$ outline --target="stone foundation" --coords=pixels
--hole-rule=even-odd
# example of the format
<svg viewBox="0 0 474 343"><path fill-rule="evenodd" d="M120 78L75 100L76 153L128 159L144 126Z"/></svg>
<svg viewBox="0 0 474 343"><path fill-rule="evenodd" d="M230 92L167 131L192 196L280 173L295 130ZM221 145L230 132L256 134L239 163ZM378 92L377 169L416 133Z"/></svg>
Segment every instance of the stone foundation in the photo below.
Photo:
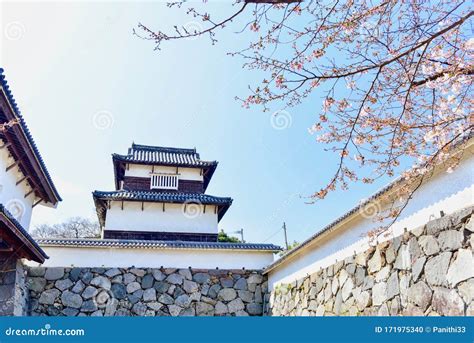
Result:
<svg viewBox="0 0 474 343"><path fill-rule="evenodd" d="M348 258L293 283L280 285L265 297L270 300L265 312L274 316L325 316L344 315L357 316L361 315L446 316L474 316L474 262L473 258L474 238L474 222L473 209L469 208L454 214L430 222L423 226L407 232L402 236L380 244L360 254Z"/></svg>
<svg viewBox="0 0 474 343"><path fill-rule="evenodd" d="M35 316L235 316L262 315L263 303L263 295L267 290L267 284L260 271L230 270L166 269L134 268L51 268L35 267L28 270L29 306L29 314Z"/></svg>
<svg viewBox="0 0 474 343"><path fill-rule="evenodd" d="M26 305L28 289L26 289L25 272L23 265L19 259L11 258L1 261L0 262L0 316L21 316L26 314L27 303Z"/></svg>

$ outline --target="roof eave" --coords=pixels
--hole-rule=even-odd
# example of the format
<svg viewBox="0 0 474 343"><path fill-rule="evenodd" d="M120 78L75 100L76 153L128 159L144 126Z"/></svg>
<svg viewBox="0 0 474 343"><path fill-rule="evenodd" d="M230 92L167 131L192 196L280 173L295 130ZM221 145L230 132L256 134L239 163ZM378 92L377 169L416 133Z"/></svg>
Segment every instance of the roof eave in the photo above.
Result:
<svg viewBox="0 0 474 343"><path fill-rule="evenodd" d="M270 244L248 243L210 243L174 241L160 241L138 240L124 240L102 239L40 239L39 244L43 247L61 247L84 248L126 248L131 249L135 248L150 249L160 249L173 250L177 249L190 250L214 250L260 252L268 252L275 253L281 251L281 247Z"/></svg>
<svg viewBox="0 0 474 343"><path fill-rule="evenodd" d="M105 221L107 209L107 201L142 202L167 203L182 204L187 202L187 200L162 200L142 199L138 198L132 199L124 197L117 197L105 196L99 193L99 191L93 191L92 194L96 209L100 225L105 227ZM203 201L199 200L201 204L206 205L213 205L218 207L218 223L222 219L232 204L234 200L231 198L222 198L222 202L220 203L209 201Z"/></svg>
<svg viewBox="0 0 474 343"><path fill-rule="evenodd" d="M178 162L167 162L147 161L139 160L131 158L127 155L123 155L114 153L112 156L113 160L119 162L131 164L149 165L172 166L184 167L195 168L205 168L216 167L218 163L217 161L210 161L198 160L203 165L198 165L190 163Z"/></svg>
<svg viewBox="0 0 474 343"><path fill-rule="evenodd" d="M225 205L218 206L218 223L219 223L226 213L232 204L233 200L232 198L229 203Z"/></svg>
<svg viewBox="0 0 474 343"><path fill-rule="evenodd" d="M22 243L22 249L26 249L31 257L31 260L37 262L41 264L45 262L45 260L49 258L48 256L41 248L37 243L27 232L15 218L7 211L1 203L0 206L0 222L3 222L11 231ZM19 258L27 258L29 257L23 256L19 256Z"/></svg>
<svg viewBox="0 0 474 343"><path fill-rule="evenodd" d="M29 154L27 154L28 160L36 171L36 175L31 175L37 179L37 180L43 189L47 199L42 199L55 205L62 200L48 172L37 147L36 146L23 118L20 113L15 101L3 74L3 69L0 68L0 85L2 97L2 101L7 105L5 113L7 117L8 121L13 120L18 120L19 124L17 125L13 125L8 132L15 132L13 133L19 139L22 147L27 147Z"/></svg>
<svg viewBox="0 0 474 343"><path fill-rule="evenodd" d="M176 200L172 199L168 200L158 200L138 198L115 197L99 194L99 191L92 192L93 198L98 200L105 201L119 201L142 202L146 202L169 203L176 203L181 204L185 203L189 200ZM204 205L229 206L232 204L233 200L232 198L220 198L221 203L210 201L195 200ZM192 194L194 193L189 193Z"/></svg>
<svg viewBox="0 0 474 343"><path fill-rule="evenodd" d="M206 169L205 167L203 178L204 182L203 183L203 191L204 193L207 189L210 182L217 167L218 163L217 161L213 161L214 163L208 167Z"/></svg>
<svg viewBox="0 0 474 343"><path fill-rule="evenodd" d="M95 196L94 191L92 194L96 210L96 215L97 213L99 223L102 228L105 227L105 221L107 209L107 205L106 205L105 201L102 200Z"/></svg>

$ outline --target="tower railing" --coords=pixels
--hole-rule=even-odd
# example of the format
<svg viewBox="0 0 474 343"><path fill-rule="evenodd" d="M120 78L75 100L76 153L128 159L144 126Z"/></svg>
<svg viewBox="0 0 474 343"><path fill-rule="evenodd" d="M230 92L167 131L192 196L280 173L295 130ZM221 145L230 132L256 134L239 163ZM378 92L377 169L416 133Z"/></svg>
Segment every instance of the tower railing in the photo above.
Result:
<svg viewBox="0 0 474 343"><path fill-rule="evenodd" d="M178 188L178 175L176 174L164 174L154 173L156 174L151 174L151 183L150 188L153 189L162 189L177 190Z"/></svg>

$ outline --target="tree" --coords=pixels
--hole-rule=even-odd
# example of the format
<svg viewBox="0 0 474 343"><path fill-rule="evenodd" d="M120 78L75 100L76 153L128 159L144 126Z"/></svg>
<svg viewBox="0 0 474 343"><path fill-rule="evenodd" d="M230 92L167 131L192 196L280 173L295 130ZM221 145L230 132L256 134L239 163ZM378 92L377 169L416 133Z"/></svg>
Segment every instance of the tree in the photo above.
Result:
<svg viewBox="0 0 474 343"><path fill-rule="evenodd" d="M36 238L100 238L100 227L98 222L92 221L86 218L78 217L69 218L69 219L62 223L52 225L44 224L38 226L34 228L32 232L32 236Z"/></svg>
<svg viewBox="0 0 474 343"><path fill-rule="evenodd" d="M293 243L290 243L288 246L288 248L283 250L279 252L279 255L280 257L284 255L293 249L300 245L300 243L296 241L293 241Z"/></svg>
<svg viewBox="0 0 474 343"><path fill-rule="evenodd" d="M389 209L387 216L396 219L420 184L432 174L435 167L444 163L448 173L456 166L459 158L452 158L452 149L471 136L474 124L473 107L473 67L474 38L470 38L473 14L468 1L373 1L367 0L295 1L247 0L234 3L233 12L222 19L215 19L213 15L182 2L168 3L169 8L178 8L194 18L203 22L203 30L187 30L185 26L175 26L175 32L155 31L140 22L136 34L155 43L156 49L160 49L165 42L200 36L208 36L213 45L217 42L217 33L239 21L245 23L238 26L237 34L246 30L254 31L254 38L245 49L229 53L243 59L245 68L262 72L265 76L259 84L249 86L250 94L244 98L236 97L244 107L261 106L265 112L273 106L293 107L305 101L320 105L321 109L315 111L318 119L309 130L317 140L339 156L333 175L322 188L308 196L310 204L322 198L335 189L346 190L352 182L370 183L385 176L392 177L408 165L409 169L402 174L403 185L395 198L400 200Z"/></svg>
<svg viewBox="0 0 474 343"><path fill-rule="evenodd" d="M238 238L230 236L221 229L218 233L218 242L224 242L235 243L239 243L241 242Z"/></svg>
<svg viewBox="0 0 474 343"><path fill-rule="evenodd" d="M19 124L19 120L18 119L14 119L7 122L1 123L0 124L0 132L5 132L9 129L15 125Z"/></svg>

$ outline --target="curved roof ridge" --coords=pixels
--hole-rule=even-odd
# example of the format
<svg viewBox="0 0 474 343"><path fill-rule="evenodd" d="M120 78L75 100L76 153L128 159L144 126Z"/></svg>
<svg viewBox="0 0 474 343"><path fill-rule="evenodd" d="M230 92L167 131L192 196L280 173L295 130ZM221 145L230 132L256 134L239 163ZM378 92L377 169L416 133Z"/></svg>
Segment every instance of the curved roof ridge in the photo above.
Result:
<svg viewBox="0 0 474 343"><path fill-rule="evenodd" d="M132 145L131 149L142 150L160 151L165 152L170 152L188 154L197 154L196 149L197 148L179 148L173 147L155 146L132 143Z"/></svg>

